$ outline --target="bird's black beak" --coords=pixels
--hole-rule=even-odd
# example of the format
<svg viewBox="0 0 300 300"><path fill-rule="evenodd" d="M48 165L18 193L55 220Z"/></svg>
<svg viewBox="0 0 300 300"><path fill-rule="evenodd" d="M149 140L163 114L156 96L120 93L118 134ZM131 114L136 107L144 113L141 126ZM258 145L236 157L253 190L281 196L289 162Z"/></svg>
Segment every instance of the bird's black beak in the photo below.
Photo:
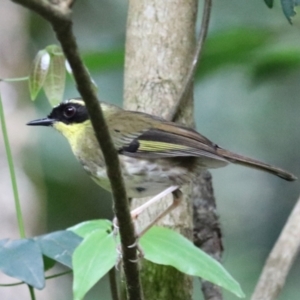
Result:
<svg viewBox="0 0 300 300"><path fill-rule="evenodd" d="M27 125L32 126L49 126L53 125L53 124L55 120L53 119L51 119L47 117L48 118L39 119L28 122Z"/></svg>

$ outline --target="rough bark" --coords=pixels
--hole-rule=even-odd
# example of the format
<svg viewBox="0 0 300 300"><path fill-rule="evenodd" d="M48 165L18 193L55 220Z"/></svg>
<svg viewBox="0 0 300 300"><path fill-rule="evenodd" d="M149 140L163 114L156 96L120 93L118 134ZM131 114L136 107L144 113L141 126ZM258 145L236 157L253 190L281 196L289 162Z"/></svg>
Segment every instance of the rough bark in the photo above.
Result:
<svg viewBox="0 0 300 300"><path fill-rule="evenodd" d="M197 1L191 0L162 1L158 0L130 0L129 5L126 46L124 100L125 98L125 108L142 111L162 117L166 117L178 98L178 94L181 88L191 60L195 44L195 25L197 9ZM141 276L144 290L145 299L192 299L192 279L172 268L160 266L144 262ZM160 222L160 225L175 229L191 239L192 236L192 210L191 203L188 199L192 187L186 187L183 191L185 195L182 204ZM148 210L140 217L138 226L144 227L149 222L169 205L171 197L167 201L163 200ZM193 126L193 100L191 92L184 108L180 110L178 120L183 123ZM142 200L133 200L133 207L141 205Z"/></svg>
<svg viewBox="0 0 300 300"><path fill-rule="evenodd" d="M192 194L193 206L193 220L194 224L193 235L193 240L195 245L200 248L215 259L220 262L223 250L222 239L222 234L216 207L216 203L212 183L212 178L210 172L204 172L195 177L194 181ZM201 287L203 294L205 300L219 300L223 299L222 294L222 289L218 286L204 280L201 280Z"/></svg>

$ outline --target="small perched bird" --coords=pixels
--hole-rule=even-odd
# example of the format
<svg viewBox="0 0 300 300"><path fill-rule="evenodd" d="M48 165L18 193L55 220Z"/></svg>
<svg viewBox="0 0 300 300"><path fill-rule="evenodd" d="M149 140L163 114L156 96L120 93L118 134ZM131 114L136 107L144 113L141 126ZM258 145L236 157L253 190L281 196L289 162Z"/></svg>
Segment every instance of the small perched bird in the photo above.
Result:
<svg viewBox="0 0 300 300"><path fill-rule="evenodd" d="M196 172L207 169L223 167L230 163L238 164L268 172L289 181L297 180L294 175L281 169L244 156L233 153L218 146L202 135L191 128L144 113L124 110L113 105L101 102L101 106L109 129L110 134L118 154L128 197L136 198L156 195L172 187L171 192L192 180ZM52 126L66 137L70 144L73 152L93 180L105 189L110 190L110 184L107 176L104 158L97 141L83 100L75 98L63 102L54 108L47 118L31 121L26 125L33 125Z"/></svg>

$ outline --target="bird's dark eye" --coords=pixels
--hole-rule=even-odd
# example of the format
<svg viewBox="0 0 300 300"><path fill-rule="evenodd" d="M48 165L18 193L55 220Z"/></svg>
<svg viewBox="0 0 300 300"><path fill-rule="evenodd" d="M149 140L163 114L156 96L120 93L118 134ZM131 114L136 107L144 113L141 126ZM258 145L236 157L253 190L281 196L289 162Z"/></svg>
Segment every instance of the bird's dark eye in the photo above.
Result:
<svg viewBox="0 0 300 300"><path fill-rule="evenodd" d="M68 119L72 118L75 114L76 112L76 108L73 106L69 106L65 107L65 108L63 112L64 116Z"/></svg>

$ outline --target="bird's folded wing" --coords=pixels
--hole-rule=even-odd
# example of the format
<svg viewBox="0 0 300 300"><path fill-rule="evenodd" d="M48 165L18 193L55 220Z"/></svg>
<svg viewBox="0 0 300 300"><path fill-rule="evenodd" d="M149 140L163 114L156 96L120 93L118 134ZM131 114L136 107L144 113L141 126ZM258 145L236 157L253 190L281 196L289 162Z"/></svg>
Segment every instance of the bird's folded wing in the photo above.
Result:
<svg viewBox="0 0 300 300"><path fill-rule="evenodd" d="M216 149L217 146L194 130L180 126L178 127L168 123L165 123L164 130L160 128L153 128L144 132L132 140L126 146L122 147L119 151L121 154L133 157L146 158L180 157L186 157L191 156L196 157L207 158L227 162L227 160L217 154Z"/></svg>

